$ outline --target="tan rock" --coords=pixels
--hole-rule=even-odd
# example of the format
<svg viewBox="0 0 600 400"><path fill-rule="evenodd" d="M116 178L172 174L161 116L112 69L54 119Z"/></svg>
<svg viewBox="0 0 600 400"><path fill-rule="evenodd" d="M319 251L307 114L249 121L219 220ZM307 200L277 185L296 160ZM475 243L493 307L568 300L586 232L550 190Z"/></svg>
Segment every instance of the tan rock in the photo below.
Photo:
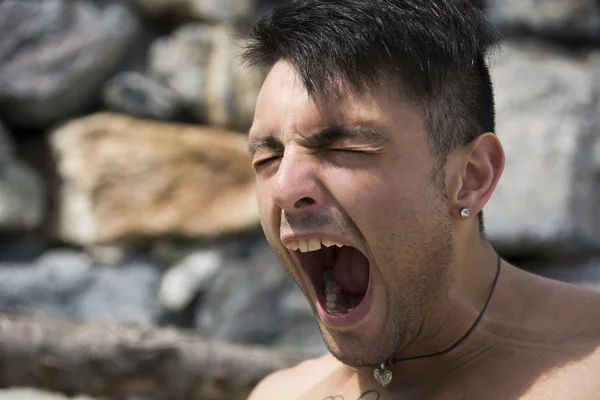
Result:
<svg viewBox="0 0 600 400"><path fill-rule="evenodd" d="M71 397L67 397L61 394L32 388L25 388L15 387L13 388L0 390L0 400L65 400L69 399L76 400L94 400L90 397L84 396Z"/></svg>
<svg viewBox="0 0 600 400"><path fill-rule="evenodd" d="M254 177L244 135L222 129L139 120L118 114L101 113L70 122L52 133L51 140L61 181L59 209L55 232L61 239L78 244L115 243L164 236L209 237L239 232L258 226Z"/></svg>

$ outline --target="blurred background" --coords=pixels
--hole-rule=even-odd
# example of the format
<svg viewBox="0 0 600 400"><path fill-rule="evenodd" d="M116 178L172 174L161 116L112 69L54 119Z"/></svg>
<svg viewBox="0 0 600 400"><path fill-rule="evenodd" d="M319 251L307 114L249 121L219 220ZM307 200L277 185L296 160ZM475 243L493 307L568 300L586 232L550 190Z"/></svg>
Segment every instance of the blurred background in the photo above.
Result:
<svg viewBox="0 0 600 400"><path fill-rule="evenodd" d="M105 321L151 327L174 327L193 331L202 337L226 343L241 343L308 357L326 351L307 302L273 256L260 229L254 198L254 180L244 136L251 123L255 98L264 77L239 65L239 39L256 18L276 4L277 0L1 0L0 5L0 310L88 321ZM504 47L490 59L497 96L497 132L506 150L507 166L499 186L484 214L488 236L503 256L534 273L600 289L600 3L596 0L481 0L477 3L504 35ZM0 390L0 399L59 399L55 395L23 389Z"/></svg>

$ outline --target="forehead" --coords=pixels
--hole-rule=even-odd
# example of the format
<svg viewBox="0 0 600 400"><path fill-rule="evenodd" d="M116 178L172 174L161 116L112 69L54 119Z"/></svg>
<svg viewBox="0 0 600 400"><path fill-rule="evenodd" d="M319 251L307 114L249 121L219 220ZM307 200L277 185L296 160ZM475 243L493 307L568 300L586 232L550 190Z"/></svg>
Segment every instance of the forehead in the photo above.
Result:
<svg viewBox="0 0 600 400"><path fill-rule="evenodd" d="M375 90L357 91L341 87L336 93L326 97L313 97L308 94L296 70L288 61L278 61L269 73L258 96L254 121L250 134L250 139L265 135L272 135L282 138L286 132L309 132L318 127L341 125L365 125L387 127L391 129L400 121L405 126L421 130L422 126L419 115L407 102L402 101L392 88L382 86Z"/></svg>

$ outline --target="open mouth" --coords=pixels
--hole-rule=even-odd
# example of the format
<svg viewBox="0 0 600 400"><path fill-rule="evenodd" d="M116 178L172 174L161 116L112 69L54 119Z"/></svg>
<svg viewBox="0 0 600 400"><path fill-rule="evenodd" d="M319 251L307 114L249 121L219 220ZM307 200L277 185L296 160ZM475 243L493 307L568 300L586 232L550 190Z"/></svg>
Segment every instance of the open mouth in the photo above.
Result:
<svg viewBox="0 0 600 400"><path fill-rule="evenodd" d="M307 274L312 285L318 301L327 314L338 317L352 313L364 300L369 285L370 273L370 266L367 257L359 250L351 246L324 239L300 239L288 241L287 246L294 254Z"/></svg>

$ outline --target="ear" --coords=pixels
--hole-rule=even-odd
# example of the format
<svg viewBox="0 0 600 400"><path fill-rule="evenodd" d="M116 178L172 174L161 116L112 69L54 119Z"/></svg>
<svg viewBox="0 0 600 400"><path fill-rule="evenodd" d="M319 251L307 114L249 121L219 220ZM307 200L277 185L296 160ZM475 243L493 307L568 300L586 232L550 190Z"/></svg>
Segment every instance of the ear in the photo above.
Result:
<svg viewBox="0 0 600 400"><path fill-rule="evenodd" d="M468 208L471 216L477 215L483 208L489 200L494 191L503 171L505 162L505 156L503 148L497 136L492 133L485 133L475 139L464 147L455 151L449 158L446 173L446 186L448 190L448 198L453 216L462 219L460 212L463 208Z"/></svg>

